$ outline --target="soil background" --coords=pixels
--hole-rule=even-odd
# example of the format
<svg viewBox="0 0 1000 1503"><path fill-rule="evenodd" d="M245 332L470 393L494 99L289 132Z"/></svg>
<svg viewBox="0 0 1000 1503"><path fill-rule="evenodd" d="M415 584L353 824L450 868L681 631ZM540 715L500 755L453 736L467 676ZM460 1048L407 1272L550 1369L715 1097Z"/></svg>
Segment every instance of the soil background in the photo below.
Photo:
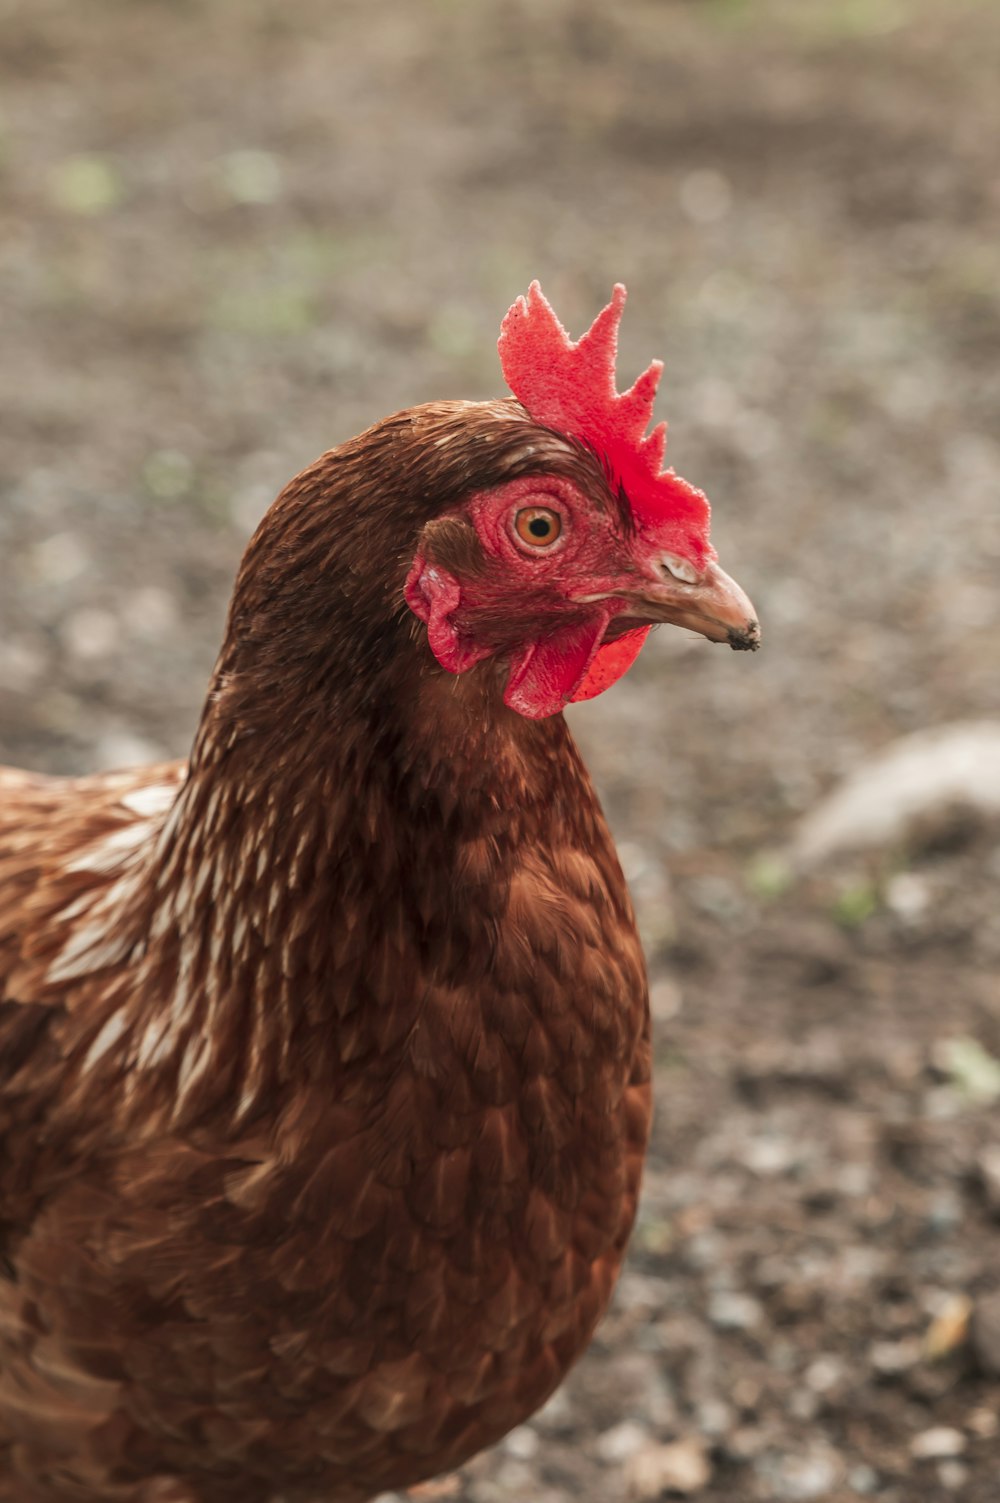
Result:
<svg viewBox="0 0 1000 1503"><path fill-rule="evenodd" d="M0 759L60 773L186 753L242 545L276 490L314 455L396 408L439 397L499 394L496 329L507 304L536 276L574 334L586 326L618 278L630 285L619 370L627 378L661 355L673 464L712 496L719 556L759 605L766 646L752 659L662 629L620 687L571 714L620 841L648 944L656 1015L658 1109L643 1208L617 1301L588 1355L538 1420L432 1492L468 1503L586 1503L680 1492L713 1503L795 1499L995 1502L1000 1496L1000 1169L1000 827L969 816L797 877L782 854L798 822L838 779L911 730L1000 715L1000 7L988 0L514 0L500 6L444 0L0 0Z"/></svg>

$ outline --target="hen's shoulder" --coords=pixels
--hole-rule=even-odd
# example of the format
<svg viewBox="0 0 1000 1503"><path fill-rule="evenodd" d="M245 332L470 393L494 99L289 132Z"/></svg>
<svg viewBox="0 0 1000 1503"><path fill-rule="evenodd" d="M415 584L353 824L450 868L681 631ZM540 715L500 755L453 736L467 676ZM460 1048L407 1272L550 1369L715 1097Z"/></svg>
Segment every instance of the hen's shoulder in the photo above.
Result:
<svg viewBox="0 0 1000 1503"><path fill-rule="evenodd" d="M115 825L146 818L171 803L186 776L186 763L174 761L132 769L75 777L53 776L0 765L0 860L6 864L19 857L43 863L48 852L60 855L81 846Z"/></svg>
<svg viewBox="0 0 1000 1503"><path fill-rule="evenodd" d="M22 1061L30 1040L44 1031L44 1014L59 1006L59 996L38 988L36 963L46 954L53 925L71 919L75 904L82 911L117 874L143 834L167 811L184 779L184 763L169 763L128 771L73 778L52 777L0 766L0 1082L9 1077L15 1059Z"/></svg>

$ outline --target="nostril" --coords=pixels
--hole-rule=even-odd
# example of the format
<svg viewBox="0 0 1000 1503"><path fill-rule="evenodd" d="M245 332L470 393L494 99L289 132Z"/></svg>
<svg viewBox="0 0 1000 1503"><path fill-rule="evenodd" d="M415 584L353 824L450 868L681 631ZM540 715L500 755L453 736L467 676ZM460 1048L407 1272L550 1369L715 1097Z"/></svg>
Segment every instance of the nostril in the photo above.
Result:
<svg viewBox="0 0 1000 1503"><path fill-rule="evenodd" d="M668 553L663 553L660 560L661 566L665 572L675 579L688 584L697 584L699 580L699 573L689 561L678 556Z"/></svg>

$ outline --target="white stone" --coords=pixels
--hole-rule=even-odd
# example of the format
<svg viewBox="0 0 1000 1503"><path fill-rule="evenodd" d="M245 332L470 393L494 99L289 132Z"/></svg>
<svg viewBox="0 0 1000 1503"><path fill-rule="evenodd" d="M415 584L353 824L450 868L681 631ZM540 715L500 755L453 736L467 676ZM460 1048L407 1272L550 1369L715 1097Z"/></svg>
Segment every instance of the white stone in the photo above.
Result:
<svg viewBox="0 0 1000 1503"><path fill-rule="evenodd" d="M104 659L113 652L119 641L120 631L118 620L111 612L94 607L83 607L69 615L63 624L60 633L67 650L78 660L88 662Z"/></svg>
<svg viewBox="0 0 1000 1503"><path fill-rule="evenodd" d="M920 823L939 820L958 807L991 816L1000 814L1000 721L959 722L910 735L888 746L846 779L802 819L792 840L791 857L799 867L814 866L843 851L889 847L901 841Z"/></svg>
<svg viewBox="0 0 1000 1503"><path fill-rule="evenodd" d="M966 1448L966 1437L955 1428L941 1426L932 1428L924 1431L914 1437L910 1447L911 1453L915 1459L948 1459L962 1455Z"/></svg>
<svg viewBox="0 0 1000 1503"><path fill-rule="evenodd" d="M760 1325L763 1319L763 1309L759 1302L752 1296L736 1292L720 1291L712 1296L708 1305L708 1316L713 1325L720 1329L733 1330L747 1330L755 1328Z"/></svg>
<svg viewBox="0 0 1000 1503"><path fill-rule="evenodd" d="M510 1432L506 1437L503 1443L504 1447L510 1455L521 1461L529 1461L538 1453L541 1443L537 1432L528 1425L520 1425Z"/></svg>
<svg viewBox="0 0 1000 1503"><path fill-rule="evenodd" d="M669 1492L690 1495L703 1491L711 1479L711 1465L702 1441L695 1436L668 1444L649 1446L633 1455L625 1465L624 1474L626 1497L636 1500L656 1499Z"/></svg>
<svg viewBox="0 0 1000 1503"><path fill-rule="evenodd" d="M620 1464L641 1451L649 1447L650 1439L648 1431L642 1426L630 1420L626 1420L603 1432L598 1438L595 1446L596 1454L601 1461L610 1464Z"/></svg>

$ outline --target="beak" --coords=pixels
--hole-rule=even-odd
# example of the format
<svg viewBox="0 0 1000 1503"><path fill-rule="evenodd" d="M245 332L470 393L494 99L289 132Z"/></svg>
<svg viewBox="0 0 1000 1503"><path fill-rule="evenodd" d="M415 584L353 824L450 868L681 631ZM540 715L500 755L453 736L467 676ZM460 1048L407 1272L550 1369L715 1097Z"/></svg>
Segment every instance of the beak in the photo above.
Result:
<svg viewBox="0 0 1000 1503"><path fill-rule="evenodd" d="M760 646L760 628L752 603L739 585L714 563L709 563L698 578L690 582L677 578L666 563L653 565L657 575L656 582L630 596L630 612L646 623L668 623L690 629L712 641L727 643L735 650L755 651Z"/></svg>

